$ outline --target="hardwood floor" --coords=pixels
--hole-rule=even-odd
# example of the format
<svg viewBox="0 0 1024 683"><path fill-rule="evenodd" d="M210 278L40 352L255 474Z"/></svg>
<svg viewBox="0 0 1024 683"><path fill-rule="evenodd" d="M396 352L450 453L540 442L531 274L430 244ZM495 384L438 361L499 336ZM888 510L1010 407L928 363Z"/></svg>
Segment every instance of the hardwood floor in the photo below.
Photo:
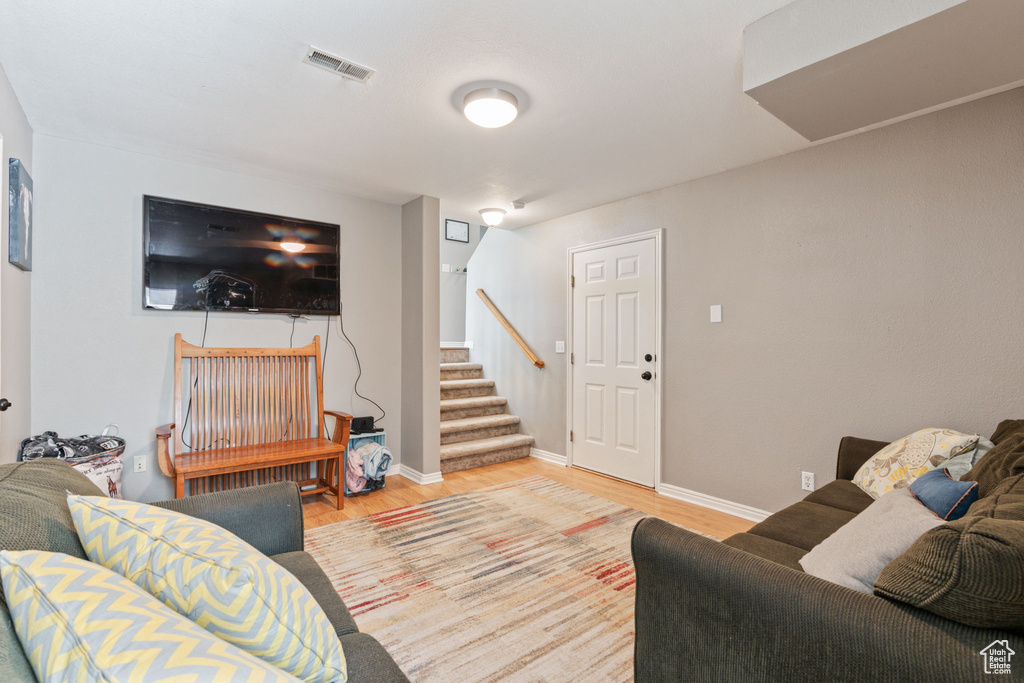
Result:
<svg viewBox="0 0 1024 683"><path fill-rule="evenodd" d="M306 499L303 506L306 527L310 528L423 502L450 495L463 493L532 476L541 476L684 526L721 538L750 529L753 522L660 495L647 488L576 468L569 468L529 457L502 463L445 474L442 484L418 485L400 476L388 477L386 488L365 495L347 497L344 510L337 510L334 497L317 496Z"/></svg>

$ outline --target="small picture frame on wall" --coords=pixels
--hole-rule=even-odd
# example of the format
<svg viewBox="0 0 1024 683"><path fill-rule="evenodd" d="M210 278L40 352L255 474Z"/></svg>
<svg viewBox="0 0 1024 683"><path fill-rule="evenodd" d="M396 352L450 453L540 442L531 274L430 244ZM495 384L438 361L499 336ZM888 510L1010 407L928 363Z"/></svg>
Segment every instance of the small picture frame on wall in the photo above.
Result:
<svg viewBox="0 0 1024 683"><path fill-rule="evenodd" d="M22 270L31 271L32 246L31 241L32 236L33 190L32 179L18 158L10 158L9 163L9 262Z"/></svg>
<svg viewBox="0 0 1024 683"><path fill-rule="evenodd" d="M446 218L445 223L445 240L467 243L469 242L469 223Z"/></svg>

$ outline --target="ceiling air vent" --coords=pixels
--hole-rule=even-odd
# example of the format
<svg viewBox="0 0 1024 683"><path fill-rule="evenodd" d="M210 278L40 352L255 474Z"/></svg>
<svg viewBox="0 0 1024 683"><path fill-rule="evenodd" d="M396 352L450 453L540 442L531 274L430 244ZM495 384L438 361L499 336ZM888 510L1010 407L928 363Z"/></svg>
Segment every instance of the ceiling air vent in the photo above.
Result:
<svg viewBox="0 0 1024 683"><path fill-rule="evenodd" d="M376 72L372 69L356 64L312 47L310 47L305 57L304 61L312 65L335 73L349 79L364 83Z"/></svg>

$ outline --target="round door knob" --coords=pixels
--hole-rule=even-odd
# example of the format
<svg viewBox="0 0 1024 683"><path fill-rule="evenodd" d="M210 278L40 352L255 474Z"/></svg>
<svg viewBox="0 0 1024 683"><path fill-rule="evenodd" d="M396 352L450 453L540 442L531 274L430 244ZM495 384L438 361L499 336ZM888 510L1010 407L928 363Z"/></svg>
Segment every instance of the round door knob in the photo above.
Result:
<svg viewBox="0 0 1024 683"><path fill-rule="evenodd" d="M644 357L645 361L647 362L651 362L653 359L653 355L651 354L646 354Z"/></svg>
<svg viewBox="0 0 1024 683"><path fill-rule="evenodd" d="M650 371L646 371L641 374L641 378L644 380L651 380L652 378L652 374Z"/></svg>
<svg viewBox="0 0 1024 683"><path fill-rule="evenodd" d="M13 405L10 401L5 398L0 398L0 412L5 411Z"/></svg>

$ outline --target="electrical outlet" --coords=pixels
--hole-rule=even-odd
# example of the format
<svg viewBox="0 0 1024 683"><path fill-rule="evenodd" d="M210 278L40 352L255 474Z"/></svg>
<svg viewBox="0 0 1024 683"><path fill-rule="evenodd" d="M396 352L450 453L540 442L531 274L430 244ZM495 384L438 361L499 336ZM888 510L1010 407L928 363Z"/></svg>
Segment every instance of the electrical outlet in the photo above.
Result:
<svg viewBox="0 0 1024 683"><path fill-rule="evenodd" d="M134 458L134 463L133 472L138 473L147 471L147 465L146 461L145 456L141 455L135 455Z"/></svg>
<svg viewBox="0 0 1024 683"><path fill-rule="evenodd" d="M565 341L555 341L556 349L555 353L561 354L565 353Z"/></svg>
<svg viewBox="0 0 1024 683"><path fill-rule="evenodd" d="M802 472L801 481L801 489L808 491L815 491L815 474L811 472Z"/></svg>

